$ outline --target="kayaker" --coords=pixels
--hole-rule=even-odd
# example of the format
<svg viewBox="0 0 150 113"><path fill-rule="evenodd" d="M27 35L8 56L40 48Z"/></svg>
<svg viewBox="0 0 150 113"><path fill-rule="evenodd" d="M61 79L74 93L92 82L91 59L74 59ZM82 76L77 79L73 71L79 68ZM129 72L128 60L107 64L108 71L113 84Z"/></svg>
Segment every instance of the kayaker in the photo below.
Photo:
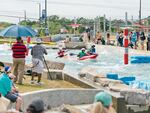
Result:
<svg viewBox="0 0 150 113"><path fill-rule="evenodd" d="M93 44L87 53L91 55L92 55L96 53L95 44L94 46Z"/></svg>
<svg viewBox="0 0 150 113"><path fill-rule="evenodd" d="M85 52L85 48L82 48L81 51L77 56L80 58L81 58L85 56L87 56L87 54Z"/></svg>
<svg viewBox="0 0 150 113"><path fill-rule="evenodd" d="M58 57L64 57L64 55L65 51L61 48L59 48L58 55Z"/></svg>

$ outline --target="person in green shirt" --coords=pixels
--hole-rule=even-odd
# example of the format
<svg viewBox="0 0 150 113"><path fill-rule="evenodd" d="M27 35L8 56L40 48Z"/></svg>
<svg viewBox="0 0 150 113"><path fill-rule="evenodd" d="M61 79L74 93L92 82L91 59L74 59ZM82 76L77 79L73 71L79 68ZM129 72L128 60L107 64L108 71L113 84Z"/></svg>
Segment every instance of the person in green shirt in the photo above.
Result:
<svg viewBox="0 0 150 113"><path fill-rule="evenodd" d="M87 54L85 52L85 48L82 48L80 53L79 51L78 57L81 58L85 56L87 56Z"/></svg>

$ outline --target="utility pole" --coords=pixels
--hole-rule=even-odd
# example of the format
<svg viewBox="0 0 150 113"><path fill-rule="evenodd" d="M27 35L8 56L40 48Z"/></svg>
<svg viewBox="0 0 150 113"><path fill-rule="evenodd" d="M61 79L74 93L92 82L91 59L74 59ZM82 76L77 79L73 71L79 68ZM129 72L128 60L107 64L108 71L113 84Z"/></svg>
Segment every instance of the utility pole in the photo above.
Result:
<svg viewBox="0 0 150 113"><path fill-rule="evenodd" d="M47 30L47 0L45 0L45 27Z"/></svg>
<svg viewBox="0 0 150 113"><path fill-rule="evenodd" d="M42 4L38 3L39 7L39 24L41 20L41 5Z"/></svg>
<svg viewBox="0 0 150 113"><path fill-rule="evenodd" d="M100 15L98 19L99 22L98 27L99 25L99 30L101 33L101 22L100 18L101 20Z"/></svg>
<svg viewBox="0 0 150 113"><path fill-rule="evenodd" d="M141 26L141 0L140 0L140 4L139 15L139 23Z"/></svg>
<svg viewBox="0 0 150 113"><path fill-rule="evenodd" d="M39 7L39 26L38 33L40 36L41 28L41 3L38 3Z"/></svg>
<svg viewBox="0 0 150 113"><path fill-rule="evenodd" d="M111 16L109 19L109 32L111 35Z"/></svg>
<svg viewBox="0 0 150 113"><path fill-rule="evenodd" d="M129 13L125 12L125 25L127 28L128 24L128 14Z"/></svg>
<svg viewBox="0 0 150 113"><path fill-rule="evenodd" d="M94 24L93 35L95 39L96 36L96 21L94 17Z"/></svg>
<svg viewBox="0 0 150 113"><path fill-rule="evenodd" d="M134 21L133 16L132 14L131 18L132 26L133 26Z"/></svg>
<svg viewBox="0 0 150 113"><path fill-rule="evenodd" d="M104 36L104 40L106 37L106 17L104 13L103 22L103 28Z"/></svg>
<svg viewBox="0 0 150 113"><path fill-rule="evenodd" d="M25 26L27 25L26 20L26 10L24 10L24 14Z"/></svg>

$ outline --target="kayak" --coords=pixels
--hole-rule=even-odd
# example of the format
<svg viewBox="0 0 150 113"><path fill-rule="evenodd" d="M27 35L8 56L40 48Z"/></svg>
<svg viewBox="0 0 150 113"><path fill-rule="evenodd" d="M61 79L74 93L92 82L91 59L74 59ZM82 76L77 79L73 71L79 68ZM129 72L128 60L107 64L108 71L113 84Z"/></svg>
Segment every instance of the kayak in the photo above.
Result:
<svg viewBox="0 0 150 113"><path fill-rule="evenodd" d="M94 54L92 55L84 56L84 57L77 59L80 60L84 60L89 59L93 59L97 58L98 54Z"/></svg>

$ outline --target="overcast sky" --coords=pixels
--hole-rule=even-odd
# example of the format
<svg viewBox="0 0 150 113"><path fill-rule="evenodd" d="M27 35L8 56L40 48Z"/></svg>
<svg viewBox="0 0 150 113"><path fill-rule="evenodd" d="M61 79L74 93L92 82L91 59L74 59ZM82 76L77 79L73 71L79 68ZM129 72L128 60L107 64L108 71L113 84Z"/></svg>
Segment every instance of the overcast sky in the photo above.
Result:
<svg viewBox="0 0 150 113"><path fill-rule="evenodd" d="M139 1L141 0L47 0L48 2L48 15L57 15L70 18L79 17L83 16L81 17L93 18L97 16L103 16L105 13L107 18L112 17L110 18L124 19L125 13L126 12L128 12L128 19L131 19L132 15L134 19L138 19L139 5ZM26 10L27 16L27 17L32 18L38 18L38 3L41 3L42 7L43 10L44 8L44 4L45 0L0 0L0 21L4 21L16 23L20 20L18 18L6 17L3 16L19 16L23 17L24 15L24 10ZM142 18L149 16L150 16L150 0L142 0Z"/></svg>

